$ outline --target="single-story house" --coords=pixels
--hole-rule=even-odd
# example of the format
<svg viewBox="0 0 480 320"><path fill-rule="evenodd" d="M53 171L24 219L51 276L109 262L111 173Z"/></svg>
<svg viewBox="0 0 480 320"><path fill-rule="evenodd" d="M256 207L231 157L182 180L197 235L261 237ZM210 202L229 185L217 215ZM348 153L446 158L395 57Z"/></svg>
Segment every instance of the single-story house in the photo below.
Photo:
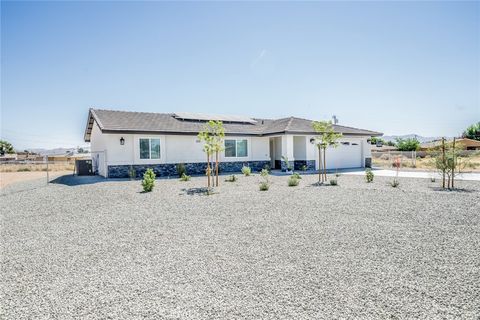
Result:
<svg viewBox="0 0 480 320"><path fill-rule="evenodd" d="M469 150L480 150L480 141L467 138L456 138L455 140L456 144L461 145L462 149ZM437 140L433 141L424 143L421 144L419 149L422 151L428 151L428 150L433 148L440 147L442 143L442 140ZM445 143L452 143L454 139L449 139L445 141L447 142Z"/></svg>
<svg viewBox="0 0 480 320"><path fill-rule="evenodd" d="M196 136L204 127L208 120L222 120L225 130L225 149L220 156L220 172L239 172L244 164L256 171L268 166L273 169L285 169L286 165L281 156L286 156L296 171L304 166L309 170L317 170L319 166L317 147L311 143L316 134L312 127L312 120L291 117L279 119L257 119L239 116L226 116L184 113L148 113L90 109L84 136L84 140L91 143L92 162L96 173L109 178L128 177L132 168L138 177L148 168L153 168L158 176L173 176L177 175L176 164L184 163L188 174L204 174L206 167L206 155L203 151L203 144ZM327 169L333 169L367 167L371 166L371 146L368 140L373 136L383 135L378 132L338 125L334 125L334 130L343 134L338 147L327 149Z"/></svg>

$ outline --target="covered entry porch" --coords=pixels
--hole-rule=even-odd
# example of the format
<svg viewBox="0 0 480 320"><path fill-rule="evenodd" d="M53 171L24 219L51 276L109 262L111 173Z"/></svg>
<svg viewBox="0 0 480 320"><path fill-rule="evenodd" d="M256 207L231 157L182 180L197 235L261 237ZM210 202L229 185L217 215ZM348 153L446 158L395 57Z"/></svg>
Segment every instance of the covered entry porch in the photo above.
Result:
<svg viewBox="0 0 480 320"><path fill-rule="evenodd" d="M303 135L280 135L278 136L273 136L269 138L270 152L270 157L271 161L270 166L273 169L280 169L285 171L289 166L294 170L315 170L315 161L314 156L311 151L313 146L310 142L310 137Z"/></svg>

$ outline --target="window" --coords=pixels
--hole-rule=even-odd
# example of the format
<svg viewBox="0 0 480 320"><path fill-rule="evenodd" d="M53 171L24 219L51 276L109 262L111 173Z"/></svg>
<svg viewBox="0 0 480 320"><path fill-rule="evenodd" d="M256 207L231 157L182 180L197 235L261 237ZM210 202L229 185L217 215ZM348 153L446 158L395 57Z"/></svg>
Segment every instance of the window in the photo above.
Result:
<svg viewBox="0 0 480 320"><path fill-rule="evenodd" d="M246 139L237 140L231 139L226 139L225 142L225 157L247 157L248 155L248 143Z"/></svg>
<svg viewBox="0 0 480 320"><path fill-rule="evenodd" d="M156 139L142 138L143 139L139 139L140 151L140 159L160 159L160 139Z"/></svg>

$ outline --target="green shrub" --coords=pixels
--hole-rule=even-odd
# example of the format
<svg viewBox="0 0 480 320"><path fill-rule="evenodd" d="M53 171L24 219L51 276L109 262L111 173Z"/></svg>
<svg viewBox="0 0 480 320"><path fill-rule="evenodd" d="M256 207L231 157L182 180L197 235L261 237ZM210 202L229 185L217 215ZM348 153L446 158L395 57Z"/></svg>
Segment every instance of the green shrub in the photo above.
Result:
<svg viewBox="0 0 480 320"><path fill-rule="evenodd" d="M242 173L246 176L250 176L251 174L251 168L247 166L243 166L241 170Z"/></svg>
<svg viewBox="0 0 480 320"><path fill-rule="evenodd" d="M147 169L143 176L142 185L144 192L149 192L153 190L155 183L155 178L156 176L154 172L150 167L149 169Z"/></svg>
<svg viewBox="0 0 480 320"><path fill-rule="evenodd" d="M306 165L302 165L301 167L301 171L307 171L307 166Z"/></svg>
<svg viewBox="0 0 480 320"><path fill-rule="evenodd" d="M265 181L261 181L263 182L260 182L259 187L260 191L265 191L269 190L269 183Z"/></svg>
<svg viewBox="0 0 480 320"><path fill-rule="evenodd" d="M32 170L29 168L21 168L17 169L17 172L29 172Z"/></svg>
<svg viewBox="0 0 480 320"><path fill-rule="evenodd" d="M271 169L269 165L267 163L263 168L262 170L267 170L269 173Z"/></svg>
<svg viewBox="0 0 480 320"><path fill-rule="evenodd" d="M335 186L339 185L338 184L338 183L337 179L332 179L328 182L330 182L330 185Z"/></svg>
<svg viewBox="0 0 480 320"><path fill-rule="evenodd" d="M367 183L369 183L373 182L374 178L374 174L371 169L367 168L365 172L365 176Z"/></svg>
<svg viewBox="0 0 480 320"><path fill-rule="evenodd" d="M187 173L186 168L184 163L178 163L176 166L177 173L180 179L184 174L186 175Z"/></svg>
<svg viewBox="0 0 480 320"><path fill-rule="evenodd" d="M399 186L400 184L400 183L397 178L394 178L390 184L393 188L395 188Z"/></svg>
<svg viewBox="0 0 480 320"><path fill-rule="evenodd" d="M180 178L180 181L190 181L191 177L192 176L186 175L184 172Z"/></svg>
<svg viewBox="0 0 480 320"><path fill-rule="evenodd" d="M291 176L297 179L302 179L302 178L299 174L295 172L295 174L294 172Z"/></svg>
<svg viewBox="0 0 480 320"><path fill-rule="evenodd" d="M260 191L267 191L269 188L269 172L267 169L263 169L260 173L261 178L262 180L259 185Z"/></svg>
<svg viewBox="0 0 480 320"><path fill-rule="evenodd" d="M288 180L288 186L292 187L293 186L298 186L299 182L299 179L294 177L293 174Z"/></svg>
<svg viewBox="0 0 480 320"><path fill-rule="evenodd" d="M224 180L227 182L234 182L238 180L236 179L238 179L236 175L230 175L229 177Z"/></svg>

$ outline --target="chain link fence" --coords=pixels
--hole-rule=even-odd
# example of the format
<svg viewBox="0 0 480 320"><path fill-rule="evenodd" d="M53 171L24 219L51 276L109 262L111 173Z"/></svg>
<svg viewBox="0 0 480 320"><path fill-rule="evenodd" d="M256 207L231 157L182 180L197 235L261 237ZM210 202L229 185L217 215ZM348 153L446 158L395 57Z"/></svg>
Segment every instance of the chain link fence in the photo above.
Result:
<svg viewBox="0 0 480 320"><path fill-rule="evenodd" d="M405 168L422 170L431 171L435 170L435 162L431 152L427 151L387 151L383 152L372 152L372 163L374 167L381 168L393 168L395 161L400 161L400 167ZM480 172L480 150L461 150L458 155L460 160L465 163L463 170L465 172Z"/></svg>
<svg viewBox="0 0 480 320"><path fill-rule="evenodd" d="M74 174L75 164L75 160L61 161L50 161L47 158L43 161L4 161L0 162L0 193L3 194L30 190L46 186L60 176L68 174Z"/></svg>

